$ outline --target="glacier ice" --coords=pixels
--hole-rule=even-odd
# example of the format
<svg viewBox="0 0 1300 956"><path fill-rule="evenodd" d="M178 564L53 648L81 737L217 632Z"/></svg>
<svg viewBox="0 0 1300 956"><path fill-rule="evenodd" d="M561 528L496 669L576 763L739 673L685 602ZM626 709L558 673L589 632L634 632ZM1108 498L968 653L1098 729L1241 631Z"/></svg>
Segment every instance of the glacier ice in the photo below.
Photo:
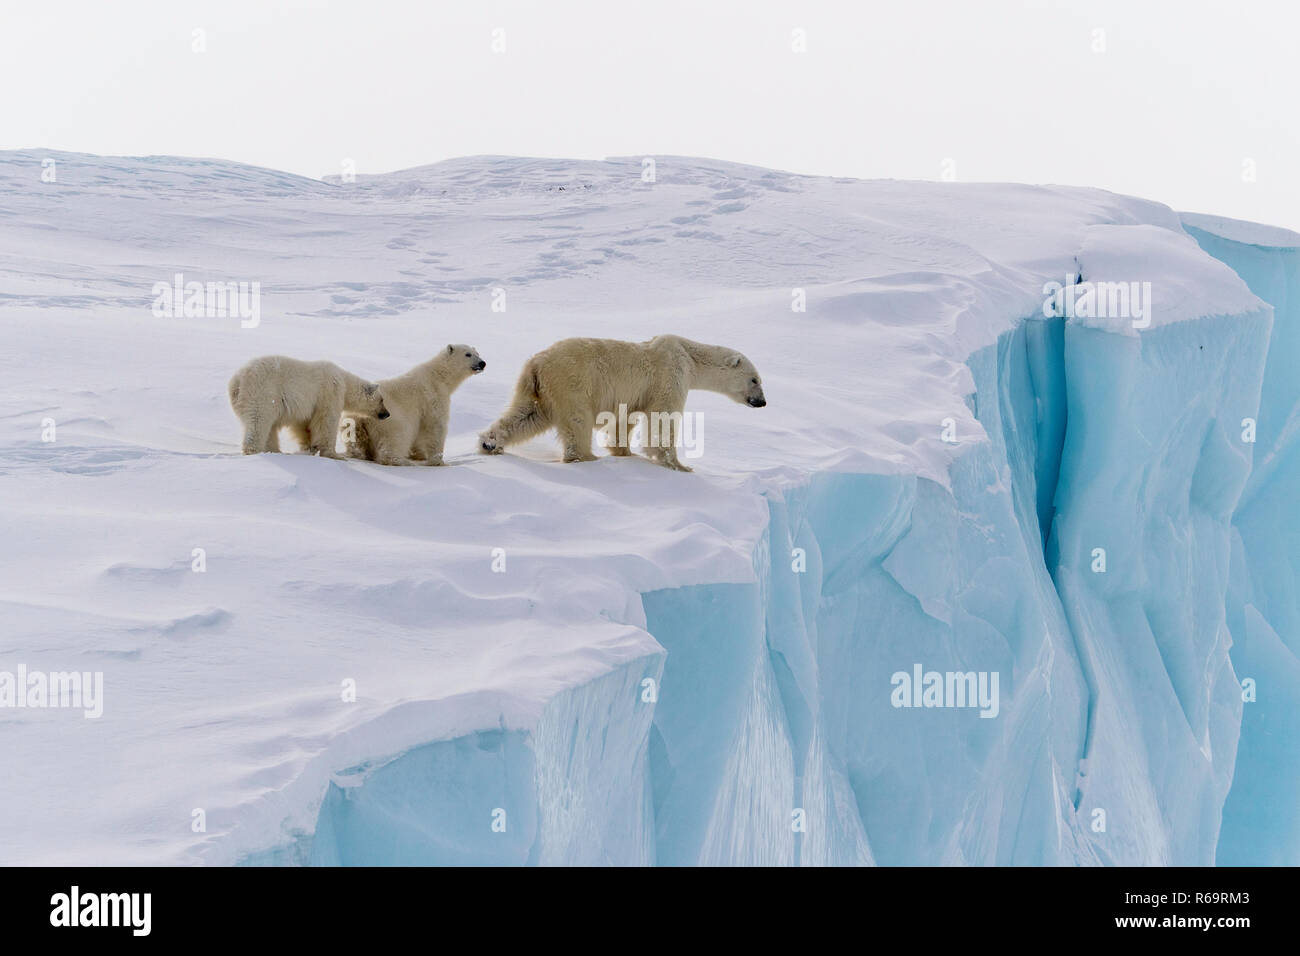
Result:
<svg viewBox="0 0 1300 956"><path fill-rule="evenodd" d="M792 749L804 756L793 782L820 842L806 837L799 863L839 863L872 858L883 864L1213 863L1219 813L1230 778L1241 706L1229 661L1223 607L1232 508L1250 467L1232 417L1255 407L1270 315L1265 308L1250 318L1178 324L1135 339L1053 322L1029 321L971 360L977 414L990 439L957 460L950 492L926 481L829 475L776 506L766 550L756 560L767 618L750 640L770 653L756 663L750 711L780 686L782 707L769 719L787 738L759 753L771 733L755 738L716 718L713 699L687 692L696 708L686 731L664 734L672 780L721 781L705 798L691 797L687 813L669 813L660 824L660 853L675 862L747 862L744 852L720 859L698 832L747 815L750 834L775 814L732 778L747 766L772 788ZM939 669L1004 673L1004 719L989 724L968 713L905 714L890 708L879 688L915 660ZM735 599L647 595L647 625L669 651L668 678L678 646L746 625ZM790 575L787 555L801 545L812 557L807 575ZM698 753L701 735L717 736L728 766ZM1105 574L1090 573L1094 546L1108 549ZM1105 831L1092 829L1098 810L1105 812ZM674 714L655 720L670 727L684 719ZM1139 401L1119 402L1127 386ZM673 743L690 741L678 758Z"/></svg>
<svg viewBox="0 0 1300 956"><path fill-rule="evenodd" d="M1226 621L1232 635L1231 659L1237 678L1255 683L1253 698L1244 708L1235 771L1224 808L1217 862L1224 865L1296 865L1300 858L1300 639L1300 607L1297 603L1297 573L1300 569L1300 451L1300 385L1294 373L1300 354L1300 237L1295 233L1208 216L1184 215L1182 224L1206 252L1230 266L1274 312L1274 326L1268 349L1255 432L1254 466L1232 519Z"/></svg>
<svg viewBox="0 0 1300 956"><path fill-rule="evenodd" d="M550 699L534 731L489 730L414 748L382 766L341 774L329 785L310 844L308 862L315 865L579 865L647 864L653 861L646 752L651 707L640 698L642 682L659 680L664 656L656 654ZM497 828L482 826L483 808L488 808ZM364 773L356 788L339 784Z"/></svg>

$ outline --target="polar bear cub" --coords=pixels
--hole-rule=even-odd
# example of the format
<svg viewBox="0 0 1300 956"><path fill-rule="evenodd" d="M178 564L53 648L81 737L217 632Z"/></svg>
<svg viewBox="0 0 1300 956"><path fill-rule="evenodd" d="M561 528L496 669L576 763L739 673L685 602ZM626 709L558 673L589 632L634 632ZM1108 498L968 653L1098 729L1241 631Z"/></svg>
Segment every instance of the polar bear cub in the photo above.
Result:
<svg viewBox="0 0 1300 956"><path fill-rule="evenodd" d="M469 377L483 371L487 364L472 346L450 344L436 356L396 378L381 380L379 386L391 416L384 422L377 416L360 416L353 421L351 428L344 422L343 435L347 457L368 459L387 465L406 464L413 460L432 466L442 465L449 418L451 394Z"/></svg>
<svg viewBox="0 0 1300 956"><path fill-rule="evenodd" d="M389 416L380 388L328 361L303 361L283 356L274 355L252 359L229 380L228 391L232 407L244 426L243 454L280 451L278 436L280 429L289 428L304 450L330 458L342 457L335 451L340 418L344 411L372 415L381 420Z"/></svg>
<svg viewBox="0 0 1300 956"><path fill-rule="evenodd" d="M686 396L692 388L717 392L756 409L767 405L756 367L741 353L729 347L703 344L674 335L662 335L641 343L591 338L568 338L531 357L523 366L510 407L480 437L480 452L492 455L554 427L559 435L565 462L594 460L591 437L601 415L618 415L622 405L628 416L658 416L669 421L670 434L647 448L648 457L666 467L682 471L692 470L679 461L676 448ZM631 452L625 444L610 443L612 455L626 456Z"/></svg>

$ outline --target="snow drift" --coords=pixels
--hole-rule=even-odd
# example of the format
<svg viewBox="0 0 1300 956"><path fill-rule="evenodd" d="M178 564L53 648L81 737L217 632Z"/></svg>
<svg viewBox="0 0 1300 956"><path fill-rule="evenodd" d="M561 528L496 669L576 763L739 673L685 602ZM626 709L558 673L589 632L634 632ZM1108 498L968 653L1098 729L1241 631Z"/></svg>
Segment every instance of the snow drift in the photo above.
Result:
<svg viewBox="0 0 1300 956"><path fill-rule="evenodd" d="M103 672L104 716L90 721L60 708L0 708L0 738L12 770L0 779L3 862L657 864L1124 864L1297 863L1300 768L1296 492L1296 235L1173 212L1157 204L1081 188L834 181L703 160L658 157L652 182L640 158L592 163L482 157L326 184L222 161L108 158L32 151L0 154L0 312L5 319L0 522L5 532L0 669ZM547 438L498 460L473 456L473 435L502 408L524 358L566 334L643 339L663 331L743 348L763 374L770 404L760 412L697 393L706 451L686 476L635 459L562 466ZM398 373L451 341L475 344L490 368L455 394L447 469L393 468L296 456L241 457L224 381L249 356L279 352L332 360L373 379ZM153 288L181 281L259 283L260 321L158 312ZM971 675L997 706L898 692L912 674Z"/></svg>

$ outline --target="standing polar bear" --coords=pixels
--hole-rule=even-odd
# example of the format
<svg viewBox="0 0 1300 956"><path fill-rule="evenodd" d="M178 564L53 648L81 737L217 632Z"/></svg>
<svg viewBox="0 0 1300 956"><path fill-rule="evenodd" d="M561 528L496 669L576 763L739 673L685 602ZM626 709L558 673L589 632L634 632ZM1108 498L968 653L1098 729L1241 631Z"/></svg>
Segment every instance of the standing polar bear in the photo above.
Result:
<svg viewBox="0 0 1300 956"><path fill-rule="evenodd" d="M229 381L228 390L232 407L244 426L243 454L280 451L278 435L281 428L288 428L305 451L330 458L342 457L335 451L340 417L344 411L373 415L380 419L388 418L388 414L380 388L328 361L303 361L283 356L265 356L248 361Z"/></svg>
<svg viewBox="0 0 1300 956"><path fill-rule="evenodd" d="M396 378L381 380L379 385L391 417L386 421L377 420L383 416L355 418L350 436L345 425L345 444L347 457L368 459L387 465L405 464L412 459L433 466L442 465L450 408L450 397L457 387L469 377L482 371L487 366L472 346L449 344L439 355Z"/></svg>
<svg viewBox="0 0 1300 956"><path fill-rule="evenodd" d="M643 343L591 338L568 338L531 357L524 365L509 409L480 436L482 453L495 454L553 428L559 433L565 462L594 460L591 435L599 420L622 414L624 422L634 415L650 422L651 440L646 452L649 458L666 467L682 471L692 470L679 461L676 448L686 396L691 389L714 391L755 408L766 406L760 375L742 353L728 347L703 344L674 335L661 335ZM604 435L613 455L624 456L631 454L626 442L611 441L613 428L606 424ZM669 434L655 434L655 419L667 419Z"/></svg>

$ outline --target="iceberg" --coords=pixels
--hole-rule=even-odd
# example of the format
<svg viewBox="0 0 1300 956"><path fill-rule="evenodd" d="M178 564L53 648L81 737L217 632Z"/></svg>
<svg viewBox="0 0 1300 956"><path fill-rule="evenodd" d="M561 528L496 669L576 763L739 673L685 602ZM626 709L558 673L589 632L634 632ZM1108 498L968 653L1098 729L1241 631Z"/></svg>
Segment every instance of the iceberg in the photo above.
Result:
<svg viewBox="0 0 1300 956"><path fill-rule="evenodd" d="M6 862L294 865L1196 865L1300 862L1296 793L1300 778L1296 478L1297 235L1084 188L826 180L705 159L656 157L657 182L641 181L641 157L586 162L478 156L390 174L324 183L224 161L0 152L6 394L0 407L0 529L24 547L3 557L1 669L102 674L102 716L0 708L0 739L17 770L0 781L0 858ZM474 435L500 412L526 356L569 334L643 339L663 331L741 347L763 373L769 405L759 412L694 394L687 406L708 419L694 474L675 474L636 458L564 466L546 437L496 459L474 455ZM241 456L224 382L250 356L277 352L333 360L369 378L391 375L449 341L471 341L490 369L456 393L445 468L397 468L295 455ZM154 314L149 290L176 277L260 289L255 326L232 314ZM59 183L37 189L45 156L58 158Z"/></svg>

